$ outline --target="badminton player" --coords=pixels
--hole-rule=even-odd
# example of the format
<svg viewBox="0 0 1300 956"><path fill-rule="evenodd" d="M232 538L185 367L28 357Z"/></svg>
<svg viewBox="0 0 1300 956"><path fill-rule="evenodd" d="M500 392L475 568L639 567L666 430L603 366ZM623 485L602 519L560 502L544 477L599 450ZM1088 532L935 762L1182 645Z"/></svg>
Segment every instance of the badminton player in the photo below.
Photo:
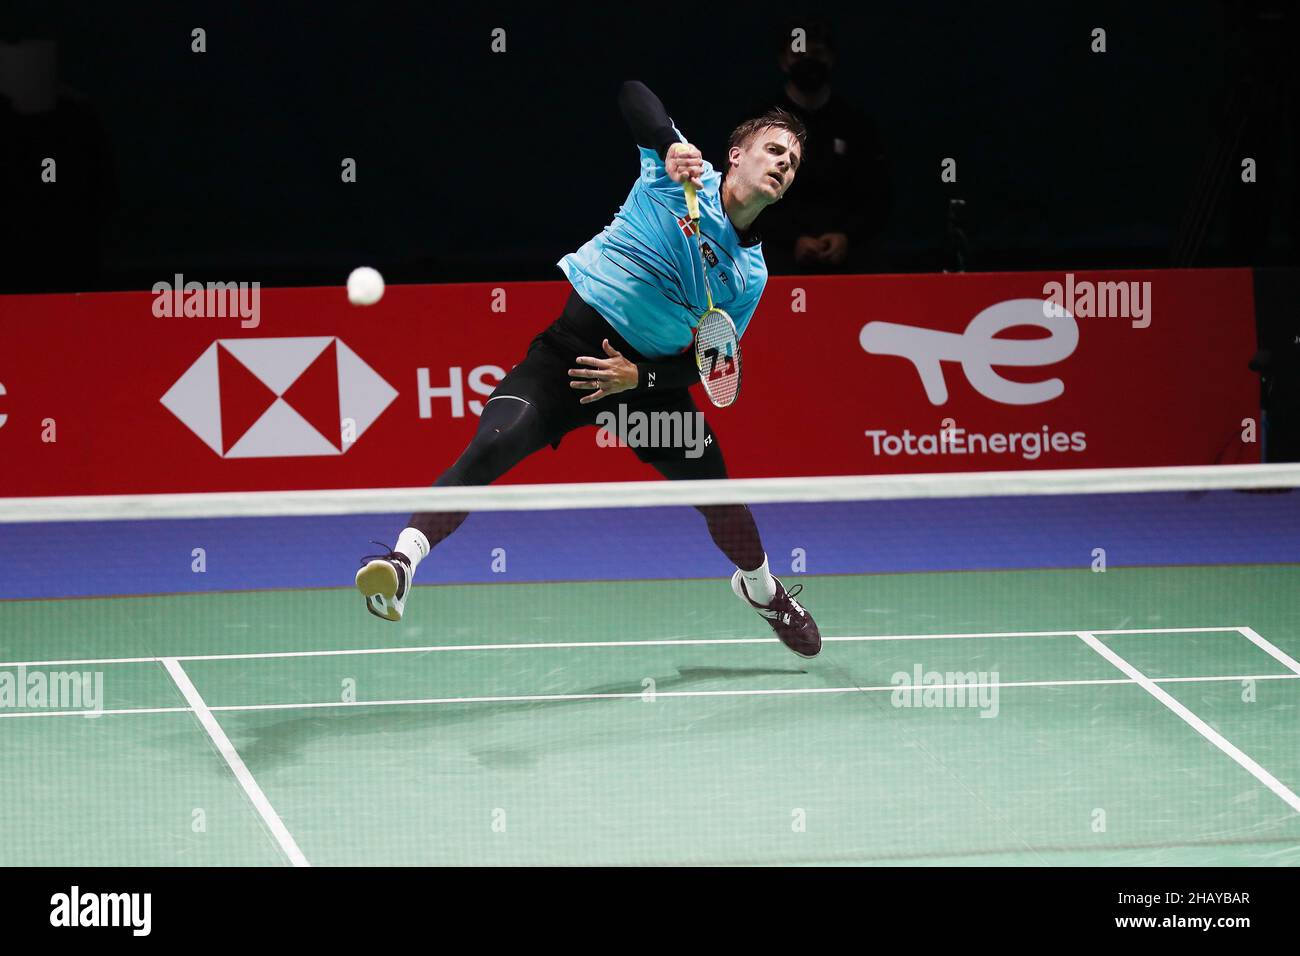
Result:
<svg viewBox="0 0 1300 956"><path fill-rule="evenodd" d="M676 128L659 99L641 82L624 83L618 105L640 148L642 171L611 225L558 263L573 287L562 315L532 341L524 360L504 377L485 404L476 434L454 464L435 481L438 486L487 485L524 459L581 426L591 425L613 395L634 411L696 414L698 410L687 388L698 380L691 332L706 306L705 261L715 302L732 316L739 336L744 334L768 277L754 220L787 191L797 175L806 134L798 118L777 109L742 124L730 136L725 175L715 170ZM714 542L737 567L731 582L735 595L769 622L782 643L799 655L812 658L821 650L821 635L811 615L795 599L803 585L787 589L773 576L750 509L743 505L698 506ZM389 621L400 621L417 566L468 517L465 512L414 514L390 553L366 557L355 579L370 612ZM728 477L719 443L706 425L702 455L698 448L635 448L637 455L669 479L718 479ZM683 184L689 181L699 192L704 262L687 219Z"/></svg>

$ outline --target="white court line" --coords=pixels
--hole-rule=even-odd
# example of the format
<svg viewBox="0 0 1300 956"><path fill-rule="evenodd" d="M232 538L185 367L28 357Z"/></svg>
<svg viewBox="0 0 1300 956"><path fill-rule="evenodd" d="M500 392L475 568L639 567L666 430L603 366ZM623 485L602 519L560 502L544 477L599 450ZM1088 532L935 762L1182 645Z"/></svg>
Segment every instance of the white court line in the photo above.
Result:
<svg viewBox="0 0 1300 956"><path fill-rule="evenodd" d="M10 712L0 711L0 718L13 718L47 716L53 717L72 716L78 716L89 719L105 716L132 714L157 714L192 713L192 707L159 707L155 708L124 708L93 710L89 709L73 710L26 711Z"/></svg>
<svg viewBox="0 0 1300 956"><path fill-rule="evenodd" d="M639 699L647 696L675 698L780 696L890 692L900 689L897 684L863 687L801 688L699 691L657 691L650 695L645 692L594 693L426 698L346 702L336 701L272 704L221 705L206 708L212 712L240 712L306 709L351 709L366 707L484 703L548 702L595 700ZM1054 680L923 685L934 690L993 689L1122 685L1139 683L1129 678ZM155 713L189 713L191 708L141 708L98 711L75 710L67 711L28 711L12 713L0 712L0 718L108 715ZM1262 675L1227 675L1157 678L1151 680L1157 683L1198 683L1255 680L1299 680L1298 674L1266 674Z"/></svg>
<svg viewBox="0 0 1300 956"><path fill-rule="evenodd" d="M1257 633L1252 627L1241 627L1240 631L1244 636L1294 673L1300 675L1300 663Z"/></svg>
<svg viewBox="0 0 1300 956"><path fill-rule="evenodd" d="M1230 742L1189 709L1158 686L1157 681L1148 677L1097 638L1093 633L1079 631L1078 636L1082 641L1141 686L1161 703L1255 777L1296 811L1300 813L1300 797L1278 780L1253 759Z"/></svg>
<svg viewBox="0 0 1300 956"><path fill-rule="evenodd" d="M507 643L422 646L194 655L169 655L166 659L182 661L207 661L447 652L628 647L778 644L776 637L757 638L681 639ZM838 636L823 637L823 642L874 642L998 638L1075 637L1078 630L1054 631L980 632L927 634ZM114 658L16 662L0 663L0 668L71 666L75 665L156 663L162 661L163 657L123 657ZM1240 626L1095 630L1088 633L1106 635L1205 633L1241 633L1250 629Z"/></svg>
<svg viewBox="0 0 1300 956"><path fill-rule="evenodd" d="M162 658L163 664L194 712L284 852L295 867L311 866L273 807L186 673L175 658Z"/></svg>

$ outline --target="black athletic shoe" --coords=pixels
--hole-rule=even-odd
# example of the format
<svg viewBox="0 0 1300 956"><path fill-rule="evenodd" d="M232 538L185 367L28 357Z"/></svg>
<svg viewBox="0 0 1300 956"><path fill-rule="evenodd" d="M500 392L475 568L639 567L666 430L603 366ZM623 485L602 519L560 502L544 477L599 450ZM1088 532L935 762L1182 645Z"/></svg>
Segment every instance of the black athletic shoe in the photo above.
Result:
<svg viewBox="0 0 1300 956"><path fill-rule="evenodd" d="M411 578L408 562L404 556L392 551L385 554L367 556L362 559L363 565L356 575L354 582L365 598L367 610L376 616L392 622L401 621Z"/></svg>
<svg viewBox="0 0 1300 956"><path fill-rule="evenodd" d="M737 570L731 581L733 592L743 601L766 619L784 645L799 656L806 658L815 657L821 651L822 642L819 630L811 615L795 598L803 589L803 584L797 584L788 592L776 578L776 595L769 605L761 605L750 598L741 572Z"/></svg>

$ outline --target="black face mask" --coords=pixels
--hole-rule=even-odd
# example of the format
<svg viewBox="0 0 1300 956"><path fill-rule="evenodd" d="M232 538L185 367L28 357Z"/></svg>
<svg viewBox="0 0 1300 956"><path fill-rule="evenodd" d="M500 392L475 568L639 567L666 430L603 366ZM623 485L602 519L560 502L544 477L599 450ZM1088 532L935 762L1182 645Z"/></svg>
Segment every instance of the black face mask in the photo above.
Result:
<svg viewBox="0 0 1300 956"><path fill-rule="evenodd" d="M814 93L821 89L828 81L831 70L829 65L819 59L808 57L802 57L792 65L789 72L790 78L797 89L806 94Z"/></svg>

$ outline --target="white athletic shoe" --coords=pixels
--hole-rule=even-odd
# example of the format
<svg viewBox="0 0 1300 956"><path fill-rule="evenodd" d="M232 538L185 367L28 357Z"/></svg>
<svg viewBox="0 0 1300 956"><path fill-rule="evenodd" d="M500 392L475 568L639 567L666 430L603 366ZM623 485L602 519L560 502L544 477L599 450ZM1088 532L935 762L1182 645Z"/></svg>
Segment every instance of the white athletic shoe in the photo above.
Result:
<svg viewBox="0 0 1300 956"><path fill-rule="evenodd" d="M356 585L365 598L367 610L376 616L392 622L401 621L410 583L410 572L405 558L393 551L385 555L372 555L362 559L365 563L357 573L355 579Z"/></svg>

